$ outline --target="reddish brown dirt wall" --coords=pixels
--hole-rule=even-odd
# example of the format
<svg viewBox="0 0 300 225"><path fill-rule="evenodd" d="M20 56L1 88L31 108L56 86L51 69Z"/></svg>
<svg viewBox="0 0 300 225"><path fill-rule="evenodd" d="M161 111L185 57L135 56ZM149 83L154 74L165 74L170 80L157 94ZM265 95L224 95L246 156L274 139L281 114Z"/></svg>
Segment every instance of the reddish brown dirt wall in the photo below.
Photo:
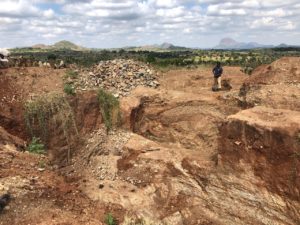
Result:
<svg viewBox="0 0 300 225"><path fill-rule="evenodd" d="M273 110L273 114L264 118L259 117L261 112L264 112L264 115L268 115L268 108L258 107L257 108L246 110L230 118L228 122L224 123L220 130L221 136L219 144L219 153L221 157L221 163L236 169L243 169L246 164L252 167L255 174L263 179L266 183L269 189L281 195L285 195L293 199L300 199L300 123L299 117L300 113L295 111L287 111ZM257 113L257 118L253 117ZM273 116L277 114L279 118ZM281 115L285 114L285 117Z"/></svg>

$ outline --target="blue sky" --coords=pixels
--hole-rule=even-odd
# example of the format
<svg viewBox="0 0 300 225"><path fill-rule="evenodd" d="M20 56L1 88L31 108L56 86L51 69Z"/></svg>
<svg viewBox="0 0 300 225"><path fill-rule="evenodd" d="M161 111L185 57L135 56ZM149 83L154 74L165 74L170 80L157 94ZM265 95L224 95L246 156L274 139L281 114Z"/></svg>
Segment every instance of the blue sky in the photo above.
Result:
<svg viewBox="0 0 300 225"><path fill-rule="evenodd" d="M61 40L68 40L87 47L110 48L114 47L135 46L166 42L170 42L177 45L191 47L214 47L223 37L230 37L242 42L257 42L265 44L277 44L284 43L300 45L300 0L232 0L228 1L214 0L96 0L1 0L0 15L0 47L30 46L38 43L51 44Z"/></svg>

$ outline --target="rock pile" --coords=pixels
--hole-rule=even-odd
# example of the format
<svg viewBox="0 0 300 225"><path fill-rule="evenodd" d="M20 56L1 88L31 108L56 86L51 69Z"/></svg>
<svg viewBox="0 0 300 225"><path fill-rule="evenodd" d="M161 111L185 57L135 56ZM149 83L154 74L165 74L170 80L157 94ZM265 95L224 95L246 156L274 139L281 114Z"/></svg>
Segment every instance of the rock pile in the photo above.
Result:
<svg viewBox="0 0 300 225"><path fill-rule="evenodd" d="M155 88L159 87L159 83L156 78L157 76L156 72L152 70L149 66L143 63L131 60L117 59L118 60L106 61L102 61L97 65L88 70L84 71L83 73L77 81L76 84L77 89L82 90L98 88L103 88L112 92L116 96L127 96L131 90L139 86L143 86Z"/></svg>

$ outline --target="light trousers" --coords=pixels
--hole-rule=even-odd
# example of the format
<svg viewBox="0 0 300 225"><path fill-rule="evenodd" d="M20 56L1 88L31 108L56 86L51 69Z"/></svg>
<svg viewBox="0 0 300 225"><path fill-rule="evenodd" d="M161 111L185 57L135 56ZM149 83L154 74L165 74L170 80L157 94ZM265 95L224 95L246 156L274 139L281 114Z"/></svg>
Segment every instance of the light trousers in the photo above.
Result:
<svg viewBox="0 0 300 225"><path fill-rule="evenodd" d="M214 77L214 87L218 87L216 88L221 89L221 76L219 77Z"/></svg>

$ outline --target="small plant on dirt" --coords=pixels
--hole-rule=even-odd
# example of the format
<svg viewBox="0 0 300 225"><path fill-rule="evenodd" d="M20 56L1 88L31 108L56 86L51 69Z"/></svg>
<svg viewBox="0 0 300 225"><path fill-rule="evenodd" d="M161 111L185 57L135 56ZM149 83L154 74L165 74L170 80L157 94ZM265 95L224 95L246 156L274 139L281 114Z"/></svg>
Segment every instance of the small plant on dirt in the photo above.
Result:
<svg viewBox="0 0 300 225"><path fill-rule="evenodd" d="M105 221L106 224L109 225L117 225L117 223L115 219L110 212L109 214L107 214Z"/></svg>
<svg viewBox="0 0 300 225"><path fill-rule="evenodd" d="M65 78L77 79L79 75L77 71L69 70L68 70L65 75Z"/></svg>
<svg viewBox="0 0 300 225"><path fill-rule="evenodd" d="M101 88L98 92L98 99L100 106L101 113L104 120L104 122L108 133L115 125L117 125L120 121L120 117L119 100L111 94L106 92L102 89Z"/></svg>
<svg viewBox="0 0 300 225"><path fill-rule="evenodd" d="M44 154L45 152L45 148L44 144L42 144L40 139L35 137L33 137L32 140L27 149L30 153L39 154Z"/></svg>
<svg viewBox="0 0 300 225"><path fill-rule="evenodd" d="M39 161L38 167L44 169L46 166L46 162L44 160L40 160L42 161Z"/></svg>
<svg viewBox="0 0 300 225"><path fill-rule="evenodd" d="M73 85L69 83L65 83L67 84L64 84L64 92L68 95L75 95L75 89Z"/></svg>

